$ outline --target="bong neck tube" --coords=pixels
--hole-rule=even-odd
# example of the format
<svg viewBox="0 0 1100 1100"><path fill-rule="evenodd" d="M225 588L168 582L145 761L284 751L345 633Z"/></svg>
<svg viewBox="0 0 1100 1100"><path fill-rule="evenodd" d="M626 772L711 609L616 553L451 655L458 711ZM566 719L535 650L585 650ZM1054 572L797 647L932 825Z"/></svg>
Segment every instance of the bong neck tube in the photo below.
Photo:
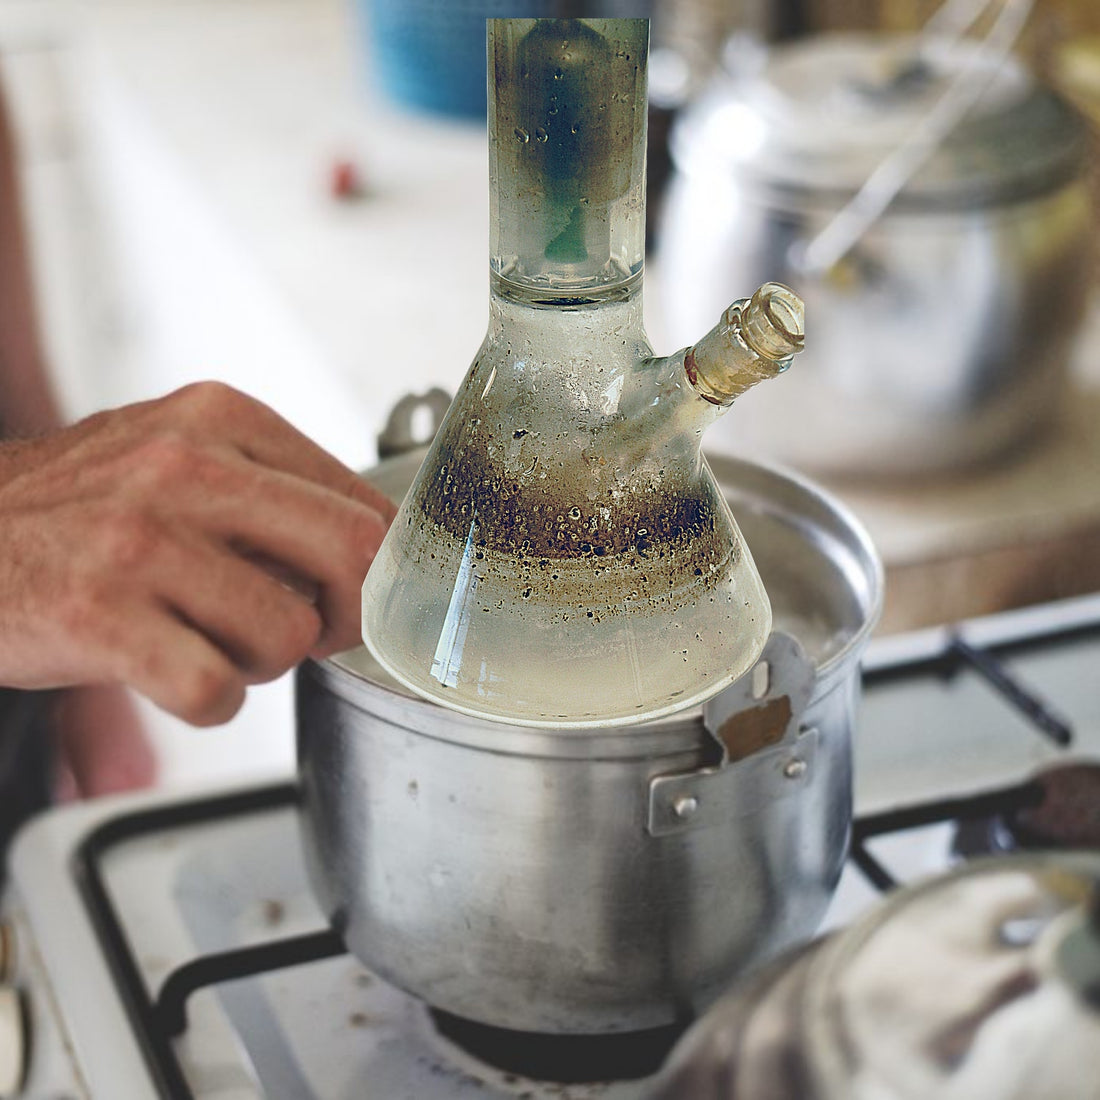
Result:
<svg viewBox="0 0 1100 1100"><path fill-rule="evenodd" d="M648 47L647 19L494 19L488 21L488 66L491 287L493 294L530 305L566 306L629 298L641 287L645 242L646 70Z"/></svg>

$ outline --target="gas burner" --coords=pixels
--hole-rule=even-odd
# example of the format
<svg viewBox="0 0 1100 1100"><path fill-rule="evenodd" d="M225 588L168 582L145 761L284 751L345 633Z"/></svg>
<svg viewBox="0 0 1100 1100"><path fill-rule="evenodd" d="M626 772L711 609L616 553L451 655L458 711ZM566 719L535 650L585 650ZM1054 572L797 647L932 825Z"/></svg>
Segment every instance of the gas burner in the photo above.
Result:
<svg viewBox="0 0 1100 1100"><path fill-rule="evenodd" d="M572 1084L586 1082L637 1080L655 1074L687 1025L673 1025L640 1031L602 1035L542 1034L501 1029L432 1009L431 1015L440 1034L474 1057L505 1072L534 1080Z"/></svg>

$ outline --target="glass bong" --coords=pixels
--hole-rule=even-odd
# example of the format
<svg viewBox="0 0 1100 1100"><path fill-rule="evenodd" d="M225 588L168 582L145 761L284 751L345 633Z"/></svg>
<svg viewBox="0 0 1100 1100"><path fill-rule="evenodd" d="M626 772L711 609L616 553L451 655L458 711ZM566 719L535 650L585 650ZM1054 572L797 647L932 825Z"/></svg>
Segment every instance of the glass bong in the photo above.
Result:
<svg viewBox="0 0 1100 1100"><path fill-rule="evenodd" d="M744 389L785 369L803 341L802 302L787 288L771 283L732 305L700 343L666 358L654 358L642 322L647 22L639 19L489 20L490 314L488 333L369 572L363 590L363 638L382 667L419 695L476 716L548 728L601 727L655 718L698 703L739 677L754 664L771 630L771 606L748 548L700 450L702 433Z"/></svg>

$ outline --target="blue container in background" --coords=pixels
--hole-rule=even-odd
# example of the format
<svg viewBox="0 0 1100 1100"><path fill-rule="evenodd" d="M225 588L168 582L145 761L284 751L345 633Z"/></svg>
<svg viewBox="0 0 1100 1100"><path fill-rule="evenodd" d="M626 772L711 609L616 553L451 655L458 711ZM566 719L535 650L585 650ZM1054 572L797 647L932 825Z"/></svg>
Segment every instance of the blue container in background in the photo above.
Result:
<svg viewBox="0 0 1100 1100"><path fill-rule="evenodd" d="M362 33L367 39L376 83L389 98L401 106L456 118L484 119L486 110L486 18L554 17L569 8L572 15L579 5L563 3L559 0L356 0ZM586 17L644 17L650 15L651 0L598 0L581 6Z"/></svg>

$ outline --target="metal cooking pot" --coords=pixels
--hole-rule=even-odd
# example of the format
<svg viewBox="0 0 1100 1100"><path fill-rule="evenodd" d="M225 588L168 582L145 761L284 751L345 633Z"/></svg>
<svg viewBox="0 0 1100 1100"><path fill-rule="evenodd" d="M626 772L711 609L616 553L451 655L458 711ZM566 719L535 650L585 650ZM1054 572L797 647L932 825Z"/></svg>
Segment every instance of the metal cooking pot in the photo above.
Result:
<svg viewBox="0 0 1100 1100"><path fill-rule="evenodd" d="M630 728L549 731L486 721L438 707L399 688L362 648L298 670L297 727L306 861L316 895L353 952L382 978L452 1013L497 1026L553 1033L616 1032L665 1025L708 1003L745 967L813 933L834 889L846 851L851 811L850 737L858 691L858 660L880 608L883 575L868 538L846 512L806 482L745 462L719 458L713 465L764 577L778 630L754 671L699 710ZM404 493L421 459L420 453L385 462L370 476L396 500Z"/></svg>
<svg viewBox="0 0 1100 1100"><path fill-rule="evenodd" d="M831 33L760 53L737 53L732 68L680 117L670 138L674 170L661 225L659 283L669 337L684 343L737 287L774 279L792 285L804 300L812 337L795 370L742 410L736 408L707 436L710 449L772 457L812 471L875 477L941 472L1000 455L1051 422L1088 292L1092 211L1086 178L1086 126L1071 108L1032 79L1012 57L994 56L970 40L944 42L928 37Z"/></svg>
<svg viewBox="0 0 1100 1100"><path fill-rule="evenodd" d="M1100 856L1081 852L1002 857L974 862L953 873L901 890L850 928L775 963L715 1007L685 1036L649 1100L848 1100L1095 1100L1100 1078Z"/></svg>

